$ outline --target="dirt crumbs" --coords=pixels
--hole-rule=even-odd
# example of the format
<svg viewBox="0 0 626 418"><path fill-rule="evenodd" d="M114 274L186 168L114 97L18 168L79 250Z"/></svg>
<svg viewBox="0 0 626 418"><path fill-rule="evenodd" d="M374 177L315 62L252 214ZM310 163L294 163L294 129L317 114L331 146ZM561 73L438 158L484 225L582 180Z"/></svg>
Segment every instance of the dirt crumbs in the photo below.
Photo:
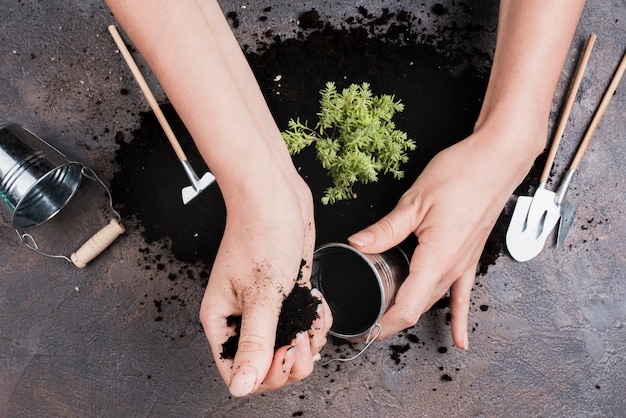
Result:
<svg viewBox="0 0 626 418"><path fill-rule="evenodd" d="M311 151L294 156L294 163L312 191L315 203L317 240L318 244L340 240L376 221L389 212L434 155L470 134L479 111L487 81L487 70L472 67L473 53L456 54L453 41L418 36L415 16L407 12L387 12L377 17L364 10L356 17L352 28L335 29L319 19L319 14L313 9L303 15L301 21L309 30L292 39L273 39L258 52L246 55L279 128L286 130L288 119L314 120L318 111L319 91L329 81L334 81L340 89L354 83L369 82L374 94L391 94L405 103L405 111L397 117L396 126L417 141L418 149L412 152L402 181L386 178L356 189L357 199L328 206L318 203L331 180ZM182 204L181 189L190 183L153 114L144 113L140 126L129 139L121 132L117 138L116 164L120 167L112 183L113 198L124 218L135 217L147 242L168 241L175 258L187 263L201 262L209 266L213 264L225 225L225 208L218 184L213 184L187 205ZM204 173L207 169L190 136L171 106L165 102L162 107L197 173ZM505 227L495 228L481 260L481 274L501 254ZM412 253L415 241L402 246L407 253Z"/></svg>
<svg viewBox="0 0 626 418"><path fill-rule="evenodd" d="M311 295L310 290L304 286L296 285L290 294L284 299L279 318L274 349L290 344L298 332L310 330L314 320L318 318L317 308L321 300ZM222 346L222 351L220 355L222 359L233 359L236 353L239 340L241 325L241 316L230 316L226 319L228 327L234 327L235 334L227 339L227 340Z"/></svg>

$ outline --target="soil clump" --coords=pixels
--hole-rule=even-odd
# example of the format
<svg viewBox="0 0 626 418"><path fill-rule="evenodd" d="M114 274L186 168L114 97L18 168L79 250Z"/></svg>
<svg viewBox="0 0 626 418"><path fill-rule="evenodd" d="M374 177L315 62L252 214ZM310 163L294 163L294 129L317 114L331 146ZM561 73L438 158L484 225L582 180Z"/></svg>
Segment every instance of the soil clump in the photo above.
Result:
<svg viewBox="0 0 626 418"><path fill-rule="evenodd" d="M317 308L321 300L311 295L310 291L307 287L296 284L291 293L284 299L278 323L274 350L286 345L289 345L299 332L306 331L310 329L314 320L318 318ZM221 358L226 359L233 359L236 353L239 340L241 325L241 316L230 316L226 319L228 327L234 327L235 332L222 346Z"/></svg>

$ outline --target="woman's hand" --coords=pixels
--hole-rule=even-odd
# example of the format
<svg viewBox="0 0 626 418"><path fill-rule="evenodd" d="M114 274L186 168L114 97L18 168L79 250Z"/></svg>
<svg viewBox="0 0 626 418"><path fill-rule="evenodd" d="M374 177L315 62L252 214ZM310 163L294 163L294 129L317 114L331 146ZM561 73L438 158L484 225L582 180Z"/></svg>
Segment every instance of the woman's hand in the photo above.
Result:
<svg viewBox="0 0 626 418"><path fill-rule="evenodd" d="M211 274L202 304L200 317L220 373L234 396L241 396L271 390L304 379L312 372L315 356L326 342L326 334L331 325L332 319L328 306L318 291L314 290L312 294L324 302L318 306L318 317L309 331L300 333L289 346L281 347L274 353L276 329L283 299L291 292L301 271L300 284L309 287L315 235L312 200L309 190L299 177L286 181L280 173L273 186L259 191L257 195L247 194L227 203L227 220L225 232ZM234 360L221 358L222 346L235 330L227 325L227 316L241 315L242 319L238 349Z"/></svg>
<svg viewBox="0 0 626 418"><path fill-rule="evenodd" d="M549 115L554 92L577 24L585 4L584 0L561 0L548 3L538 0L502 0L500 4L497 42L488 87L474 133L468 138L438 154L428 165L413 185L403 196L394 210L380 221L350 238L351 243L366 252L381 252L399 243L411 233L416 233L419 243L411 261L409 276L398 291L395 303L380 321L383 338L415 324L421 315L450 289L453 339L457 347L468 348L467 325L470 292L474 282L476 267L488 236L508 198L530 169L535 158L545 146Z"/></svg>
<svg viewBox="0 0 626 418"><path fill-rule="evenodd" d="M215 261L202 305L200 316L220 373L235 397L272 389L305 378L312 370L313 358L325 342L325 335L330 327L331 316L325 303L311 330L295 339L290 347L281 347L274 353L276 328L282 301L294 286L302 259L307 262L301 284L308 285L315 236L312 199L308 188L296 172L284 142L254 76L217 1L189 2L174 2L163 0L106 0L109 6L154 72L217 180L227 207L226 229ZM232 315L242 315L239 347L234 361L221 359L222 345L234 331L226 325L226 318Z"/></svg>
<svg viewBox="0 0 626 418"><path fill-rule="evenodd" d="M475 278L477 264L487 239L504 205L516 186L530 167L535 158L489 145L489 138L494 134L479 130L471 136L436 155L409 190L404 194L393 211L373 225L349 238L350 243L364 252L377 253L384 251L403 241L409 234L414 233L419 241L411 260L409 276L399 289L394 303L380 321L382 332L380 338L384 338L415 324L422 314L450 290L451 325L454 344L464 349L468 348L467 326L470 302L470 294Z"/></svg>

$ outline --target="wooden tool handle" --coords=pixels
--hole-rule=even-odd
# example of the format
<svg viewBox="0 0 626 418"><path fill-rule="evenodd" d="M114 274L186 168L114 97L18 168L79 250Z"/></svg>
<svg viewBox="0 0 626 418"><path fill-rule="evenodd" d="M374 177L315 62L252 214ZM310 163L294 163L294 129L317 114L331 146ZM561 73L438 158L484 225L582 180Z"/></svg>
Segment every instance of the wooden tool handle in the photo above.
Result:
<svg viewBox="0 0 626 418"><path fill-rule="evenodd" d="M562 114L556 131L554 135L553 140L544 169L540 178L540 183L546 183L551 169L571 111L585 70L596 38L596 34L591 34L587 41L584 52L575 75L574 80L570 88Z"/></svg>
<svg viewBox="0 0 626 418"><path fill-rule="evenodd" d="M109 25L108 29L122 55L141 89L156 117L172 146L178 158L182 162L188 160L180 144L160 108L156 100L142 74L120 35L115 25Z"/></svg>
<svg viewBox="0 0 626 418"><path fill-rule="evenodd" d="M70 259L78 268L83 268L92 260L103 251L119 236L126 230L116 219L112 219L109 224L102 228L86 242L75 252L71 254Z"/></svg>
<svg viewBox="0 0 626 418"><path fill-rule="evenodd" d="M572 171L576 170L598 125L606 110L612 97L615 93L623 75L626 69L626 53L625 53L604 95L588 128L576 154L570 166L569 170Z"/></svg>

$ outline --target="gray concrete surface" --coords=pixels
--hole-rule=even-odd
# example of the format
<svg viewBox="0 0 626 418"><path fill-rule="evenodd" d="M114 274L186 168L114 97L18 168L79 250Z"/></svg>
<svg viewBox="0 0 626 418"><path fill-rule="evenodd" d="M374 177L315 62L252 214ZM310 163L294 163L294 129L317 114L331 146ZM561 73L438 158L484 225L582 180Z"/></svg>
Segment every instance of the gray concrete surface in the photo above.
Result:
<svg viewBox="0 0 626 418"><path fill-rule="evenodd" d="M134 228L83 271L60 260L43 259L20 244L4 207L0 215L0 417L172 416L287 417L357 416L362 417L525 416L626 417L626 193L625 142L626 84L622 84L603 120L575 178L570 196L579 206L578 217L563 248L548 247L534 260L520 264L503 255L478 282L472 296L470 350L464 353L453 348L443 310L432 311L411 332L420 340L401 356L398 364L391 357L390 344L406 344L404 335L376 344L361 361L317 368L308 380L271 394L232 400L217 374L196 316L203 290L198 279L168 280L167 271L145 270L139 247L163 253L162 242L147 246ZM103 2L96 0L1 0L0 5L0 121L18 121L100 174L108 182L114 174L115 134L137 128L139 111L148 109L105 30L114 21ZM626 47L626 5L623 0L589 0L554 105L556 116L577 56L590 31L599 36L583 86L585 94L575 107L556 169L563 171ZM257 3L223 0L224 11L237 11L241 23L236 32L242 43L250 44L269 27L284 37L294 36L298 14L315 6L324 20L339 24L361 4L376 14L382 9L429 10L434 1L335 2L316 0L300 4L275 0ZM83 202L34 234L63 252L104 223L103 204L82 197ZM483 3L481 47L491 53L497 7L494 1ZM445 0L450 22L463 17L457 1ZM437 25L423 13L425 30L437 31ZM154 300L162 301L159 322ZM131 87L131 93L123 96L119 90ZM94 210L82 210L88 204L96 205ZM183 266L195 273L199 266Z"/></svg>

